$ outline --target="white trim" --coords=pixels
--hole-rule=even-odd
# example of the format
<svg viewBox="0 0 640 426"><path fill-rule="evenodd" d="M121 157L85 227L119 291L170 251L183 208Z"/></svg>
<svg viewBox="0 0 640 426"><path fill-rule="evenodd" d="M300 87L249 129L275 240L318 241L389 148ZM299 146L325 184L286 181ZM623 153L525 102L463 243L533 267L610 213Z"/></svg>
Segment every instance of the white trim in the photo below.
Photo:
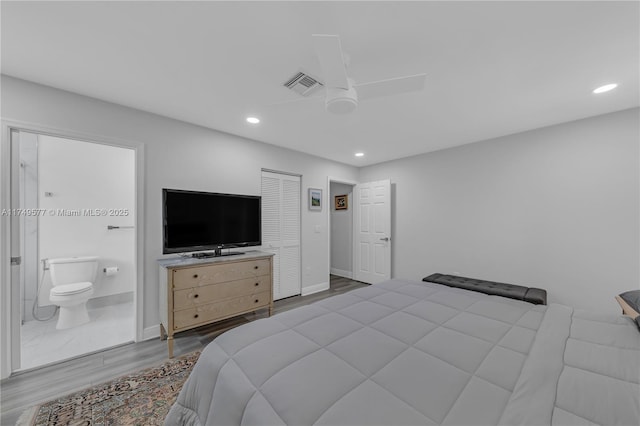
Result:
<svg viewBox="0 0 640 426"><path fill-rule="evenodd" d="M330 268L330 272L333 276L334 275L350 279L352 279L353 275L352 271L341 270L336 268Z"/></svg>
<svg viewBox="0 0 640 426"><path fill-rule="evenodd" d="M327 290L331 287L330 286L329 282L325 282L317 284L316 284L302 288L301 292L301 296L306 296Z"/></svg>
<svg viewBox="0 0 640 426"><path fill-rule="evenodd" d="M0 295L0 378L3 379L7 377L11 374L11 355L12 349L11 340L11 311L12 313L11 294L10 239L10 232L9 217L1 214L0 219ZM9 156L10 134L11 128L3 122L0 146L0 209L8 209L10 205L10 160Z"/></svg>
<svg viewBox="0 0 640 426"><path fill-rule="evenodd" d="M143 338L144 332L144 295L145 235L144 229L146 224L145 217L145 198L146 200L145 187L146 176L145 167L145 144L139 143L135 148L136 163L135 167L136 189L135 195L136 199L136 252L134 261L136 266L136 290L134 293L134 304L136 307L135 326L135 342L139 341Z"/></svg>
<svg viewBox="0 0 640 426"><path fill-rule="evenodd" d="M260 171L275 174L286 175L291 176L298 177L302 178L302 174L294 173L290 172L286 172L278 170L263 168Z"/></svg>
<svg viewBox="0 0 640 426"><path fill-rule="evenodd" d="M136 216L135 220L136 234L135 240L137 249L135 255L134 263L136 271L136 290L134 294L134 303L136 307L136 314L134 318L135 342L142 340L145 332L143 328L144 310L144 267L145 259L144 254L145 198L145 143L64 129L50 127L22 121L7 119L1 119L2 139L0 143L0 176L2 183L0 202L0 209L8 209L10 205L10 157L10 133L12 129L22 131L57 137L130 149L135 150L136 206ZM12 311L11 298L10 238L10 227L8 217L4 216L0 218L0 228L4 244L0 245L0 277L2 284L0 290L1 299L0 304L0 378L8 377L11 373L11 356L12 352L11 341L12 322L4 323L5 318L10 320Z"/></svg>
<svg viewBox="0 0 640 426"><path fill-rule="evenodd" d="M158 324L153 326L145 328L144 329L142 333L142 341L150 340L155 338L159 338L160 336L160 324Z"/></svg>
<svg viewBox="0 0 640 426"><path fill-rule="evenodd" d="M331 182L344 184L351 185L355 185L359 184L359 182L351 180L328 176L328 180L329 184Z"/></svg>

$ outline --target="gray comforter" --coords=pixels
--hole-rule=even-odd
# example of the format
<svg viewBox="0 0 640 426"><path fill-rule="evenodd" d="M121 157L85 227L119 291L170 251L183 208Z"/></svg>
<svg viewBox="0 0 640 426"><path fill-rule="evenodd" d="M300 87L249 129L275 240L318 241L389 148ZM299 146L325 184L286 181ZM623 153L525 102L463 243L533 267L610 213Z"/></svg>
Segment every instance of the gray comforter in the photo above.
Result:
<svg viewBox="0 0 640 426"><path fill-rule="evenodd" d="M640 334L631 320L621 316L599 316L560 305L542 306L433 284L394 279L244 325L222 335L207 346L166 419L166 425L306 425L317 424L348 425L399 425L403 424L496 425L638 425L640 421Z"/></svg>

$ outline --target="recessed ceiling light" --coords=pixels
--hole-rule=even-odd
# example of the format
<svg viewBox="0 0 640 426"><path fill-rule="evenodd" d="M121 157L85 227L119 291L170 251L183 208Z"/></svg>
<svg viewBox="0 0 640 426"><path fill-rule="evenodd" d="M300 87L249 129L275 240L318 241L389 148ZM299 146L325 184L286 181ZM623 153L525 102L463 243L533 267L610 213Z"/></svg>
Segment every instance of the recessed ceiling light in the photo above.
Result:
<svg viewBox="0 0 640 426"><path fill-rule="evenodd" d="M355 153L355 156L358 157L363 157L364 155L364 153L360 152Z"/></svg>
<svg viewBox="0 0 640 426"><path fill-rule="evenodd" d="M607 84L599 87L593 90L594 95L595 94L599 94L602 93L607 92L616 88L617 86L617 84L613 83L611 84Z"/></svg>
<svg viewBox="0 0 640 426"><path fill-rule="evenodd" d="M246 120L247 122L252 124L256 124L260 123L260 119L259 119L256 117L247 117Z"/></svg>

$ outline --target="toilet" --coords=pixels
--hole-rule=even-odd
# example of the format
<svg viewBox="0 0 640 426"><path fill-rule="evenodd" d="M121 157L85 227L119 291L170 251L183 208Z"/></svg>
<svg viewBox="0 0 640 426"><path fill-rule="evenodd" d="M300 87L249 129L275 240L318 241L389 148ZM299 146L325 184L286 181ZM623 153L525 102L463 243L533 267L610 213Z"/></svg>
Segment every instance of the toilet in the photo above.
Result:
<svg viewBox="0 0 640 426"><path fill-rule="evenodd" d="M86 302L94 293L93 283L95 282L98 264L98 257L93 256L85 257L61 258L48 260L52 285L50 292L50 299L51 303L59 306L59 317L56 325L56 329L65 329L81 325L89 322L89 317L86 306Z"/></svg>

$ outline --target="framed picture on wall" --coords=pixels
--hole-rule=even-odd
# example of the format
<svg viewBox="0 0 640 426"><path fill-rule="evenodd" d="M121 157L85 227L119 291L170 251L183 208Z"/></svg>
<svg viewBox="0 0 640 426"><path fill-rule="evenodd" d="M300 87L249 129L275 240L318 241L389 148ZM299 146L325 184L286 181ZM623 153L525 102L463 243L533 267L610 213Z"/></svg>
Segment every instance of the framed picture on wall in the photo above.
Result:
<svg viewBox="0 0 640 426"><path fill-rule="evenodd" d="M309 204L309 210L322 211L322 189L308 188Z"/></svg>
<svg viewBox="0 0 640 426"><path fill-rule="evenodd" d="M335 210L344 210L348 209L348 195L344 194L346 195L341 195L335 196Z"/></svg>

